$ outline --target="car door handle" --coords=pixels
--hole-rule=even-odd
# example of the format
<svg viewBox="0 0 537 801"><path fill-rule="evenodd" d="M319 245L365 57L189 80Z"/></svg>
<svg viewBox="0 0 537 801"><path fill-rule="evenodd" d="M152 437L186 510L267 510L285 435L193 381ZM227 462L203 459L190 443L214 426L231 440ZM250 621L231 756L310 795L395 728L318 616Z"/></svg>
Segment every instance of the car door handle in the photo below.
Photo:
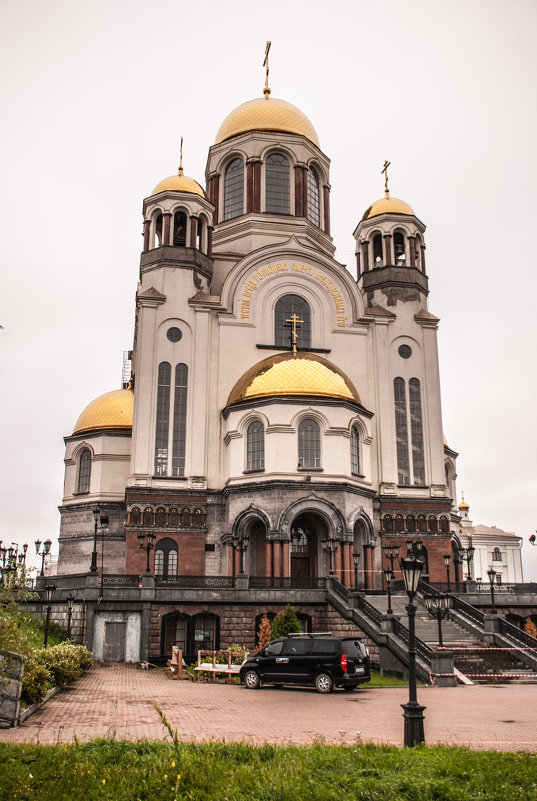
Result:
<svg viewBox="0 0 537 801"><path fill-rule="evenodd" d="M287 658L276 658L276 663L288 663L289 659Z"/></svg>

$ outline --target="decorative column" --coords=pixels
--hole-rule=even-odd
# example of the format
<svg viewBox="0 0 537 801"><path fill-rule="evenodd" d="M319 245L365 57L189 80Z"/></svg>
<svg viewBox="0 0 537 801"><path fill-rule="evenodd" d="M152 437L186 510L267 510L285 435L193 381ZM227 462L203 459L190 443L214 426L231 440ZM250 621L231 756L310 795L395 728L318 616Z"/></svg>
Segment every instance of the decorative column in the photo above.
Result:
<svg viewBox="0 0 537 801"><path fill-rule="evenodd" d="M251 160L246 163L247 180L246 203L246 213L259 213L261 210L261 160Z"/></svg>
<svg viewBox="0 0 537 801"><path fill-rule="evenodd" d="M275 578L281 577L281 567L280 569L281 561L281 542L277 540L273 542L273 573Z"/></svg>
<svg viewBox="0 0 537 801"><path fill-rule="evenodd" d="M335 564L334 566L336 575L340 582L344 583L342 572L342 543L340 542L338 547L335 553Z"/></svg>
<svg viewBox="0 0 537 801"><path fill-rule="evenodd" d="M324 232L330 235L330 185L323 185L323 194L324 216Z"/></svg>
<svg viewBox="0 0 537 801"><path fill-rule="evenodd" d="M415 236L408 236L409 261L409 266L414 267L416 266L416 262L415 255L416 257L415 244L415 240L416 240Z"/></svg>
<svg viewBox="0 0 537 801"><path fill-rule="evenodd" d="M213 226L207 226L207 256L212 259L212 253L213 233L214 229Z"/></svg>
<svg viewBox="0 0 537 801"><path fill-rule="evenodd" d="M171 212L164 212L163 215L164 224L163 229L163 245L166 246L170 244L170 239L171 217Z"/></svg>
<svg viewBox="0 0 537 801"><path fill-rule="evenodd" d="M307 211L307 171L306 167L300 165L295 165L295 216L300 217L306 217Z"/></svg>
<svg viewBox="0 0 537 801"><path fill-rule="evenodd" d="M144 252L149 250L150 244L150 238L151 222L149 219L145 219L144 222L144 233L143 231L144 241L143 248Z"/></svg>
<svg viewBox="0 0 537 801"><path fill-rule="evenodd" d="M267 539L265 542L265 571L266 577L272 577L273 573L273 542Z"/></svg>
<svg viewBox="0 0 537 801"><path fill-rule="evenodd" d="M359 278L361 274L360 253L359 249L355 253L356 262L357 278Z"/></svg>
<svg viewBox="0 0 537 801"><path fill-rule="evenodd" d="M426 270L425 265L425 245L421 245L420 247L421 253L421 269L424 274Z"/></svg>
<svg viewBox="0 0 537 801"><path fill-rule="evenodd" d="M290 577L290 544L288 540L286 540L281 543L282 557L283 577Z"/></svg>
<svg viewBox="0 0 537 801"><path fill-rule="evenodd" d="M234 567L235 551L232 544L228 542L227 549L228 575L228 577L234 577Z"/></svg>
<svg viewBox="0 0 537 801"><path fill-rule="evenodd" d="M368 242L362 242L361 245L362 251L363 271L365 272L369 271L369 246Z"/></svg>
<svg viewBox="0 0 537 801"><path fill-rule="evenodd" d="M219 221L219 185L220 177L217 173L209 178L208 187L209 200L215 208L213 219L213 223L216 225Z"/></svg>
<svg viewBox="0 0 537 801"><path fill-rule="evenodd" d="M391 234L383 234L384 242L384 266L390 266L394 264L393 258L392 247L392 238Z"/></svg>
<svg viewBox="0 0 537 801"><path fill-rule="evenodd" d="M194 216L190 216L190 246L192 249L196 249L197 243L198 226L199 222L198 217Z"/></svg>

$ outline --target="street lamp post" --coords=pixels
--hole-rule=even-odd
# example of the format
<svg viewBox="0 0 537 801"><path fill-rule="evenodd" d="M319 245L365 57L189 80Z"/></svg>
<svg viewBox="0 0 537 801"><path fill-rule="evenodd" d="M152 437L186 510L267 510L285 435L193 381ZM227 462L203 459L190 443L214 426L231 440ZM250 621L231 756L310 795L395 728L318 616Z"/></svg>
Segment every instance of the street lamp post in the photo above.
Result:
<svg viewBox="0 0 537 801"><path fill-rule="evenodd" d="M140 532L137 536L139 543L140 548L146 552L146 573L150 573L149 555L155 544L156 536L153 532L147 532L147 534Z"/></svg>
<svg viewBox="0 0 537 801"><path fill-rule="evenodd" d="M239 575L244 575L244 554L248 548L250 536L247 532L240 531L236 533L232 536L232 542L234 550L240 554Z"/></svg>
<svg viewBox="0 0 537 801"><path fill-rule="evenodd" d="M391 604L391 582L395 576L393 572L389 567L383 571L384 573L387 588L388 602L387 614L392 616L393 612Z"/></svg>
<svg viewBox="0 0 537 801"><path fill-rule="evenodd" d="M333 574L333 557L338 548L338 541L330 537L326 537L321 541L321 545L324 551L328 553L329 557L329 570L330 574Z"/></svg>
<svg viewBox="0 0 537 801"><path fill-rule="evenodd" d="M41 540L37 539L34 543L37 555L41 555L42 560L40 576L44 576L44 566L46 558L50 552L51 547L52 543L50 539L45 540L43 543L43 551L40 550L41 546Z"/></svg>
<svg viewBox="0 0 537 801"><path fill-rule="evenodd" d="M420 705L417 700L416 674L415 627L415 621L416 607L413 602L418 586L423 566L422 562L415 558L414 553L401 560L401 568L406 591L408 596L409 602L406 608L408 614L409 628L409 644L408 648L409 662L409 700L407 704L401 705L404 711L404 746L411 747L425 741L424 730L424 718L423 714L425 707Z"/></svg>
<svg viewBox="0 0 537 801"><path fill-rule="evenodd" d="M354 583L355 589L358 589L358 570L360 558L360 553L358 552L353 552L352 555L353 560L354 564Z"/></svg>
<svg viewBox="0 0 537 801"><path fill-rule="evenodd" d="M462 548L458 551L462 562L466 561L468 566L467 573L467 581L471 581L471 565L475 551L475 549L472 544L471 539L467 548Z"/></svg>
<svg viewBox="0 0 537 801"><path fill-rule="evenodd" d="M68 611L67 635L68 640L71 638L71 625L72 613L74 601L74 595L71 593L69 593L66 598Z"/></svg>
<svg viewBox="0 0 537 801"><path fill-rule="evenodd" d="M491 614L498 614L495 606L494 589L494 583L496 572L492 567L487 572L489 580L491 593L491 601L492 605Z"/></svg>
<svg viewBox="0 0 537 801"><path fill-rule="evenodd" d="M101 516L100 512L102 511L96 506L92 511L94 519L94 538L92 556L91 561L90 572L97 572L97 541L98 527L99 523L103 529L108 526L109 520L108 516L105 515Z"/></svg>
<svg viewBox="0 0 537 801"><path fill-rule="evenodd" d="M53 599L56 588L55 584L49 585L47 584L44 589L44 596L47 603L46 612L46 616L44 636L44 647L46 648L48 645L48 637L50 620L51 610L51 603Z"/></svg>
<svg viewBox="0 0 537 801"><path fill-rule="evenodd" d="M450 585L450 562L451 558L450 554L445 554L443 557L444 563L446 568L447 580L447 590L448 594L451 590Z"/></svg>
<svg viewBox="0 0 537 801"><path fill-rule="evenodd" d="M438 630L438 643L439 647L443 647L441 620L448 618L452 600L451 595L444 594L440 594L435 596L431 595L425 597L425 602L429 616L437 620Z"/></svg>

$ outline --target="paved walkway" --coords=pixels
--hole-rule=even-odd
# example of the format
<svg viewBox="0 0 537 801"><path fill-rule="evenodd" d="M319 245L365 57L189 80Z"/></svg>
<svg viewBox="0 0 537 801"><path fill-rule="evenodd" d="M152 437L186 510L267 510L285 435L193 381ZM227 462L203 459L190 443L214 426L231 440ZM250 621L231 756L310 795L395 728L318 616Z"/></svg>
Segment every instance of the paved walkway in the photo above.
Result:
<svg viewBox="0 0 537 801"><path fill-rule="evenodd" d="M329 695L318 694L315 690L268 687L253 691L238 686L170 680L161 670L144 671L131 665L95 666L76 684L53 698L18 728L0 731L0 741L51 742L70 742L75 734L81 741L108 736L120 739L163 739L168 735L153 706L158 704L183 741L218 740L287 743L308 743L322 738L328 743L364 741L402 745L403 721L400 705L408 700L407 688L359 689L351 693L337 691ZM425 736L428 744L441 743L464 745L477 749L537 752L536 690L534 685L497 685L448 688L426 687L418 689L419 702L425 705Z"/></svg>

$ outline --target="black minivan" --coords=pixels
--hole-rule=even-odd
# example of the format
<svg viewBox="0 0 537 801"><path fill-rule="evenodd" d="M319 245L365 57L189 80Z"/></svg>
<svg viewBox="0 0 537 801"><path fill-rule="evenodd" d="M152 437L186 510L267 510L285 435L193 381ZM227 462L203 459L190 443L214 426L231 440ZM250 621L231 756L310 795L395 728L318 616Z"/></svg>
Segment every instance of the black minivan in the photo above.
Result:
<svg viewBox="0 0 537 801"><path fill-rule="evenodd" d="M359 638L339 638L329 635L301 634L273 640L260 650L248 657L243 663L240 670L240 681L249 689L256 689L263 683L278 685L291 684L314 686L320 693L329 693L337 686L341 686L345 690L350 691L360 684L370 680L369 661L369 651Z"/></svg>

